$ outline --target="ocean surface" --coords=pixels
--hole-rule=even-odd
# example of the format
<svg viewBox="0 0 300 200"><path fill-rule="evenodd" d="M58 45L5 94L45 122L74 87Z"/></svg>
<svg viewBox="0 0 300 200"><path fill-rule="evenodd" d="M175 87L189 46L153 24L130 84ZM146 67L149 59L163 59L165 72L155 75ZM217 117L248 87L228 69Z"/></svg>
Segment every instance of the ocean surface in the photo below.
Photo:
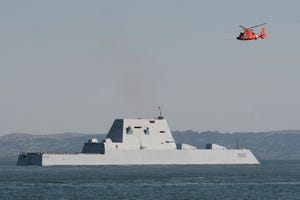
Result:
<svg viewBox="0 0 300 200"><path fill-rule="evenodd" d="M300 199L300 161L262 161L261 165L209 165L199 166L195 165L177 166L99 166L87 167L81 166L51 167L29 166L19 166L4 164L0 165L0 199L7 199L106 199L217 199Z"/></svg>

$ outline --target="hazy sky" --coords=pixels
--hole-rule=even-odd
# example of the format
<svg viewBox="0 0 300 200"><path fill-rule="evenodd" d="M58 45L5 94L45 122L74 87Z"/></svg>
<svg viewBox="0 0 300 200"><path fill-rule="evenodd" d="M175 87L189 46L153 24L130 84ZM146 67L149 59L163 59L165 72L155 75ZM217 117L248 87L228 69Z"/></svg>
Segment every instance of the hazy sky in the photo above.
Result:
<svg viewBox="0 0 300 200"><path fill-rule="evenodd" d="M183 130L192 129L196 131L214 130L221 131L260 131L290 129L300 129L300 53L299 49L300 21L300 1L257 1L253 0L219 1L214 0L200 1L152 1L91 1L60 0L54 1L22 1L2 0L0 4L0 93L0 135L15 132L24 132L38 134L69 132L106 133L115 118L151 118L158 115L157 107L161 106L172 130ZM237 25L251 26L267 22L266 28L268 39L244 42L235 39L241 30Z"/></svg>

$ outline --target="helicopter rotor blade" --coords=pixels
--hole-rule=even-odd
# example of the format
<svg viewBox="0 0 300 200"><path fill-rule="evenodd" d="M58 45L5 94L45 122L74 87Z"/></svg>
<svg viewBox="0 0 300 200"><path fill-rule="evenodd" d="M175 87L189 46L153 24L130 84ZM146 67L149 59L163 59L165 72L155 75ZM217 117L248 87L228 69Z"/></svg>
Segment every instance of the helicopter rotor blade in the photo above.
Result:
<svg viewBox="0 0 300 200"><path fill-rule="evenodd" d="M261 24L247 28L250 29L254 28L265 25L266 24L268 23L264 23L262 24Z"/></svg>
<svg viewBox="0 0 300 200"><path fill-rule="evenodd" d="M238 26L245 30L246 30L248 29L241 25Z"/></svg>

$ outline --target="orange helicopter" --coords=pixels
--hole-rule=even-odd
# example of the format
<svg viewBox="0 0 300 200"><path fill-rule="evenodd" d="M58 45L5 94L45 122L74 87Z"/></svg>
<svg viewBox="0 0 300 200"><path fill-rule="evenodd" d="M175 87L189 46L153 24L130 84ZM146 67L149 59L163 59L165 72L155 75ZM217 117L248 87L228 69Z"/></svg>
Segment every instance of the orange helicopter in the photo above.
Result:
<svg viewBox="0 0 300 200"><path fill-rule="evenodd" d="M265 23L261 24L247 28L244 28L246 27L240 25L239 27L241 27L244 31L245 32L241 32L239 36L235 39L242 40L253 40L253 39L257 40L259 38L264 39L268 36L267 35L265 31L265 29L263 25L267 24L268 23ZM253 28L260 27L258 26L263 26L261 30L261 33L259 34L255 34L252 29Z"/></svg>

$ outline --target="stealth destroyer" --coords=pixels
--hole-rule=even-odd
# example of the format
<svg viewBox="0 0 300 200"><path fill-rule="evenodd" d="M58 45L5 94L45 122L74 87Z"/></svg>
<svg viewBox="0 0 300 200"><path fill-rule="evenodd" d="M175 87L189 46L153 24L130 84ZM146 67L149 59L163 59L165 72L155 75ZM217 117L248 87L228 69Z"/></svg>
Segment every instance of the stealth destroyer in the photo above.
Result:
<svg viewBox="0 0 300 200"><path fill-rule="evenodd" d="M207 144L204 149L198 149L192 145L184 144L177 144L173 137L166 120L161 115L157 118L153 119L116 119L113 123L105 139L100 142L94 138L88 140L83 147L82 152L74 153L42 152L24 152L20 153L17 163L19 165L37 165L44 166L67 165L189 165L212 164L259 164L259 162L249 149L228 149L220 145L214 144Z"/></svg>

